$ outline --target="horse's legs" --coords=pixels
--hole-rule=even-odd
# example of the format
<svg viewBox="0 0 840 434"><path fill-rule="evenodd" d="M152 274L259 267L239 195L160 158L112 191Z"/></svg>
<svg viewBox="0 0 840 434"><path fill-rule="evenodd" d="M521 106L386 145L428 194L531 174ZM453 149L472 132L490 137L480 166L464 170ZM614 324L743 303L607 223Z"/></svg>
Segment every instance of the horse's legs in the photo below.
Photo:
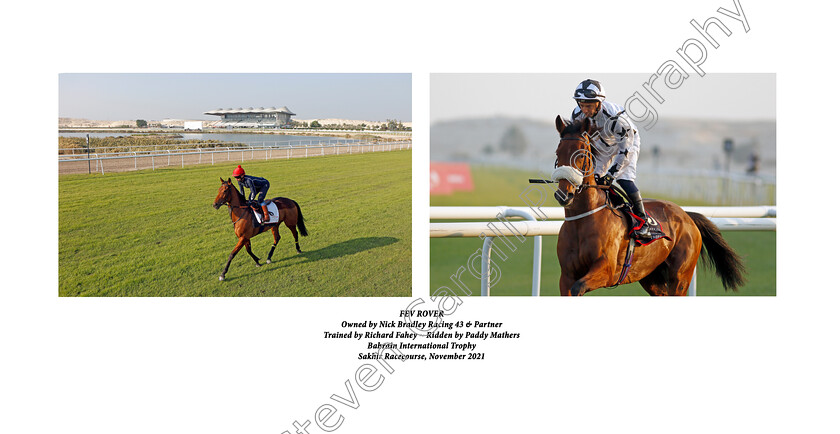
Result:
<svg viewBox="0 0 840 434"><path fill-rule="evenodd" d="M299 245L298 238L298 232L296 228L296 222L286 221L286 225L290 230L294 237L295 243L295 247L298 253L302 253L302 252Z"/></svg>
<svg viewBox="0 0 840 434"><path fill-rule="evenodd" d="M693 276L695 267L699 258L702 247L702 241L700 236L696 236L690 231L684 231L679 237L667 259L666 263L670 269L667 295L673 295L686 296Z"/></svg>
<svg viewBox="0 0 840 434"><path fill-rule="evenodd" d="M667 261L673 269L672 278L672 282L673 292L669 292L669 295L673 295L686 296L699 258L702 246L701 242L694 243L687 237L683 237L686 241L679 244L670 255Z"/></svg>
<svg viewBox="0 0 840 434"><path fill-rule="evenodd" d="M663 296L668 295L668 289L667 282L663 282L659 279L653 277L650 275L638 281L641 285L649 295L654 296ZM667 264L662 264L658 267L666 267L667 269Z"/></svg>
<svg viewBox="0 0 840 434"><path fill-rule="evenodd" d="M251 249L251 244L250 240L247 240L245 246L247 252L253 259L258 267L262 265L259 262L259 258L254 255Z"/></svg>
<svg viewBox="0 0 840 434"><path fill-rule="evenodd" d="M673 295L685 296L687 295L689 286L694 275L694 268L690 266L687 272L684 270L680 270L678 278L678 286L676 291Z"/></svg>
<svg viewBox="0 0 840 434"><path fill-rule="evenodd" d="M661 278L654 278L649 276L640 280L639 282L648 294L652 296L671 296L676 295L681 296L685 296L693 275L693 269L690 270L686 278L686 273L678 266L673 264L663 263L659 267L666 267Z"/></svg>
<svg viewBox="0 0 840 434"><path fill-rule="evenodd" d="M561 275L559 283L560 295L563 296L571 296L571 288L575 282L574 278L566 277L565 273Z"/></svg>
<svg viewBox="0 0 840 434"><path fill-rule="evenodd" d="M646 277L639 281L642 286L651 296L663 296L670 295L685 296L693 276L695 265L699 256L700 243L694 243L690 237L683 235L678 238L667 259Z"/></svg>
<svg viewBox="0 0 840 434"><path fill-rule="evenodd" d="M240 238L233 250L230 254L226 264L223 271L219 277L219 281L223 281L228 270L232 260L243 246L245 246L248 240L244 238Z"/></svg>
<svg viewBox="0 0 840 434"><path fill-rule="evenodd" d="M279 229L279 225L276 225L271 227L272 233L274 238L274 242L268 254L267 258L266 263L271 263L271 260L273 253L280 238Z"/></svg>
<svg viewBox="0 0 840 434"><path fill-rule="evenodd" d="M568 295L578 296L590 291L607 286L611 284L608 280L614 273L609 269L610 263L604 256L594 262L586 274L568 287ZM563 295L564 288L562 274L561 275L561 295Z"/></svg>

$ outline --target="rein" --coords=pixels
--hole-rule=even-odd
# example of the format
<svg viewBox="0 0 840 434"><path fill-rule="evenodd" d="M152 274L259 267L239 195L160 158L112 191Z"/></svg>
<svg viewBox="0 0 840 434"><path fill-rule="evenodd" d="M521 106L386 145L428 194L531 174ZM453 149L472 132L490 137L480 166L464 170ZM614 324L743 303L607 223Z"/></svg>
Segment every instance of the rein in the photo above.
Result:
<svg viewBox="0 0 840 434"><path fill-rule="evenodd" d="M232 220L233 220L234 215L232 214L233 206L229 204L227 204L229 208L229 213ZM237 218L236 220L232 221L233 226L234 225L239 221L245 218L243 217L236 216ZM240 206L236 208L244 208Z"/></svg>
<svg viewBox="0 0 840 434"><path fill-rule="evenodd" d="M605 204L598 207L585 213L570 217L567 217L563 220L568 221L572 221L584 218L597 212L607 207L607 206L606 202Z"/></svg>

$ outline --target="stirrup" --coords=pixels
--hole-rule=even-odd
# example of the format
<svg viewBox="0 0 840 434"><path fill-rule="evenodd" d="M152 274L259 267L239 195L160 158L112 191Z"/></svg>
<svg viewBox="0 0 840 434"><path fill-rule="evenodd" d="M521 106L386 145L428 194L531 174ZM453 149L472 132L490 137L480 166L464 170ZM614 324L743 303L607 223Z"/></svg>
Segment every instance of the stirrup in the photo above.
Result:
<svg viewBox="0 0 840 434"><path fill-rule="evenodd" d="M642 225L642 227L635 231L635 235L640 238L648 239L652 237L652 235L650 231L651 230L651 226L646 222Z"/></svg>

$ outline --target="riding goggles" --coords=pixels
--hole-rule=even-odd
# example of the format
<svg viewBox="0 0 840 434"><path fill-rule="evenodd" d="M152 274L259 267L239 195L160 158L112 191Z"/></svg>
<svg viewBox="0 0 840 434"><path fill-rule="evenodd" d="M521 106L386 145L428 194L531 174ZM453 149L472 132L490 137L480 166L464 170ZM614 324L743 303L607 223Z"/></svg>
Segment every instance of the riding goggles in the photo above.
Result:
<svg viewBox="0 0 840 434"><path fill-rule="evenodd" d="M598 91L596 91L592 89L576 89L575 92L575 98L583 97L589 99L595 99L599 96L597 92Z"/></svg>

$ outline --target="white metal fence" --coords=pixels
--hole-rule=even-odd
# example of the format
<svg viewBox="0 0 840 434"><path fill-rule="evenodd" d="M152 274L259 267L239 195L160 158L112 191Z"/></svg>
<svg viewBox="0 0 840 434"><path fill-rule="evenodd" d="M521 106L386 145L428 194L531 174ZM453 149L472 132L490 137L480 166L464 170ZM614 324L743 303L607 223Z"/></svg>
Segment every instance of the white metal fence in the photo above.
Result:
<svg viewBox="0 0 840 434"><path fill-rule="evenodd" d="M275 145L218 146L207 148L184 149L182 145L169 149L159 146L152 149L114 152L99 152L109 150L105 148L96 148L97 152L58 154L59 174L84 173L99 173L174 167L198 164L214 164L218 162L279 159L304 158L332 155L352 154L410 149L413 143L409 140L392 142L322 142Z"/></svg>
<svg viewBox="0 0 840 434"><path fill-rule="evenodd" d="M498 206L500 207L430 207L430 220L483 219L496 218L496 222L476 222L430 223L430 238L467 237L484 237L482 253L481 295L485 296L489 295L489 263L494 238L498 236L531 236L535 237L534 250L534 262L532 282L532 296L539 296L542 244L542 235L557 235L563 224L562 220L551 220L537 221L537 219L565 219L564 208L556 207L539 208ZM705 215L723 231L776 231L776 206L757 206L755 207L682 207L689 212L695 212ZM696 269L687 295L696 295ZM527 221L501 222L509 217L519 217Z"/></svg>
<svg viewBox="0 0 840 434"><path fill-rule="evenodd" d="M653 171L640 171L636 178L636 182L645 197L654 197L659 195L672 198L701 201L708 204L742 206L747 205L776 204L776 183L775 176L761 175L751 175L710 171L665 169L660 169Z"/></svg>
<svg viewBox="0 0 840 434"><path fill-rule="evenodd" d="M153 145L99 146L92 146L88 148L67 148L59 149L59 156L67 155L100 154L141 151L161 152L180 150L194 150L199 147L206 149L231 147L232 148L275 148L313 146L328 146L349 144L359 142L359 139L331 138L327 139L321 138L302 140L270 140L237 142L215 141L208 141L203 143L175 142L167 144ZM372 143L369 139L366 143Z"/></svg>

